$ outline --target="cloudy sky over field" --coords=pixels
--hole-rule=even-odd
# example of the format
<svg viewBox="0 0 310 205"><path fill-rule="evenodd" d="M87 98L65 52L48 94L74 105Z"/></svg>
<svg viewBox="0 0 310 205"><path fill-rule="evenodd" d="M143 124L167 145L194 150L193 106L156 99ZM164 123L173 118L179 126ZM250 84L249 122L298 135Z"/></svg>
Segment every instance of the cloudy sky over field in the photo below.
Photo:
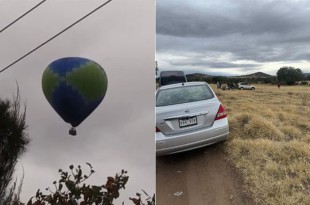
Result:
<svg viewBox="0 0 310 205"><path fill-rule="evenodd" d="M155 154L154 131L154 101L155 33L155 0L114 0L106 6L7 70L0 74L0 99L11 98L16 91L16 81L18 82L22 101L27 101L27 117L28 131L31 142L17 166L17 174L19 178L23 167L25 175L22 196L24 202L34 195L37 189L45 190L46 186L52 187L52 182L58 178L58 168L66 169L70 164L79 164L83 165L87 162L92 164L96 172L89 180L90 184L103 185L106 181L106 177L114 174L124 169L128 171L129 181L125 191L121 192L121 200L128 201L128 197L133 196L142 189L151 194L155 192ZM99 106L77 129L78 134L74 137L67 134L70 126L61 119L51 107L43 95L41 84L42 74L48 64L57 59L70 56L76 56L92 59L103 67L108 77L108 88L105 98ZM0 70L6 66L104 2L100 0L87 1L83 0L55 0L47 1L34 11L8 29L0 34ZM39 2L35 0L20 1L0 0L0 30L16 18Z"/></svg>
<svg viewBox="0 0 310 205"><path fill-rule="evenodd" d="M227 0L211 1L197 0L193 1L179 0L157 0L157 12L156 21L157 27L157 49L156 57L158 64L160 70L169 69L173 69L184 70L188 72L204 72L208 74L220 74L224 75L239 74L248 74L259 71L274 75L281 66L291 66L302 69L305 72L310 72L310 1L302 0L247 0L231 1Z"/></svg>

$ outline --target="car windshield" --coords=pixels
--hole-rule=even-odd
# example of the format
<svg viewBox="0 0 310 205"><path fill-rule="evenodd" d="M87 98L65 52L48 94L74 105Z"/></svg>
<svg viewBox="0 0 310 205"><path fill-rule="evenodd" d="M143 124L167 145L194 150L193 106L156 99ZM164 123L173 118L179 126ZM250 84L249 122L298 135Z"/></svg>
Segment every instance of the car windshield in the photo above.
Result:
<svg viewBox="0 0 310 205"><path fill-rule="evenodd" d="M185 86L173 88L165 89L158 91L156 101L156 106L158 107L172 105L186 103L205 100L210 99L214 97L213 93L207 85L195 85L193 86Z"/></svg>

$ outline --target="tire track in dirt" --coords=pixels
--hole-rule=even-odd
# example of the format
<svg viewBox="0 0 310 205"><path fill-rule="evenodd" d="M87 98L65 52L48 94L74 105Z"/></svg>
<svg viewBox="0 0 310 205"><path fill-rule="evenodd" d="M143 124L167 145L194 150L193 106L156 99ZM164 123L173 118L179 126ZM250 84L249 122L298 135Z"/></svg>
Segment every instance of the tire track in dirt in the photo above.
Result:
<svg viewBox="0 0 310 205"><path fill-rule="evenodd" d="M223 150L224 143L220 143L200 149L173 155L161 157L157 157L156 164L156 185L157 205L205 205L209 204L214 205L253 205L254 203L245 193L242 189L242 183L237 173L229 164L225 158L224 149Z"/></svg>

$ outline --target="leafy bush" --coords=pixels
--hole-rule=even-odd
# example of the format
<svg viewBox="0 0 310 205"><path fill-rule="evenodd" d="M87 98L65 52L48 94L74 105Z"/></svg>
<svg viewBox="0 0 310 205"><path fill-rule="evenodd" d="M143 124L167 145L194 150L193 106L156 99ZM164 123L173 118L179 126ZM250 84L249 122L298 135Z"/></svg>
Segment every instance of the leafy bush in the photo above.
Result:
<svg viewBox="0 0 310 205"><path fill-rule="evenodd" d="M302 85L308 85L308 82L307 81L303 81L299 84Z"/></svg>
<svg viewBox="0 0 310 205"><path fill-rule="evenodd" d="M86 185L84 182L95 172L90 163L86 163L89 167L89 172L86 174L84 174L79 164L76 168L73 164L69 166L70 171L64 171L61 169L57 170L60 174L60 179L53 182L54 190L50 188L45 189L50 193L44 194L38 189L35 196L31 197L27 204L28 205L48 205L46 204L55 205L113 205L113 201L120 196L119 192L121 189L125 189L125 185L127 184L129 178L127 175L127 171L122 170L120 174L116 174L114 177L108 176L105 184L100 186L94 185ZM155 193L152 198L144 191L142 190L147 197L146 202L142 202L141 196L140 192L136 194L136 198L128 198L136 205L155 205ZM14 202L13 205L24 205L23 203L19 202Z"/></svg>
<svg viewBox="0 0 310 205"><path fill-rule="evenodd" d="M304 79L304 75L302 71L298 68L296 69L293 67L289 67L283 66L285 67L281 67L277 72L277 75L279 82L283 82L287 84L288 85L294 85L296 81L300 81Z"/></svg>
<svg viewBox="0 0 310 205"><path fill-rule="evenodd" d="M13 100L4 100L0 99L0 204L6 204L14 199L18 200L21 188L21 184L17 184L17 180L13 181L13 175L15 166L20 156L25 152L30 140L26 131L27 126L25 121L26 117L26 106L22 109L20 101L19 89L17 84L17 91L16 95L13 95Z"/></svg>

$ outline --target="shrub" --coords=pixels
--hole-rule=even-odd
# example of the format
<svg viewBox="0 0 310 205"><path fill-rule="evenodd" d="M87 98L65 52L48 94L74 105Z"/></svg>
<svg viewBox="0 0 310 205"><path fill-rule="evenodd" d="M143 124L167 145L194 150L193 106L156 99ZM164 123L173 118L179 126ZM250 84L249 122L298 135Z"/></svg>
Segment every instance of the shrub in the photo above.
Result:
<svg viewBox="0 0 310 205"><path fill-rule="evenodd" d="M28 205L47 205L45 204L55 205L114 205L113 201L119 197L119 192L121 189L125 189L125 185L127 184L129 178L127 175L127 171L122 170L120 174L117 174L113 177L107 177L107 182L103 185L86 185L84 182L95 172L90 163L86 163L89 167L90 171L84 175L80 165L75 168L73 164L69 166L70 171L64 171L61 169L57 170L60 174L60 179L53 182L54 189L48 188L45 189L50 193L44 194L38 189L35 196L31 197L27 204ZM146 203L143 203L141 199L141 194L137 193L135 198L128 198L136 205L155 205L155 194L151 198L144 190L143 192L148 198L146 199ZM22 205L23 203L18 202L14 202L13 205Z"/></svg>
<svg viewBox="0 0 310 205"><path fill-rule="evenodd" d="M302 85L308 85L308 82L307 81L303 81L299 84Z"/></svg>

